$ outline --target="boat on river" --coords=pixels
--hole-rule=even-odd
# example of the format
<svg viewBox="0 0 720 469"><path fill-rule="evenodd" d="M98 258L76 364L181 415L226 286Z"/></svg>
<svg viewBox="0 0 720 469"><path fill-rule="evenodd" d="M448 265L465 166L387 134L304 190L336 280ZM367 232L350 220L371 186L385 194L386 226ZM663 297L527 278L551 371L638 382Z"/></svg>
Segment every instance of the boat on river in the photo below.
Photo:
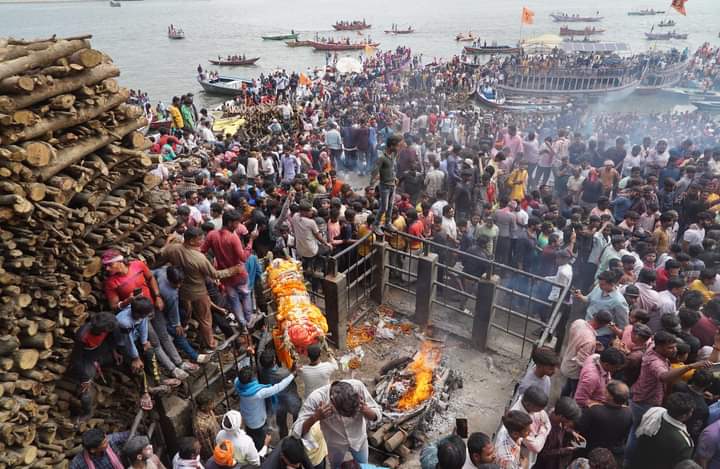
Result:
<svg viewBox="0 0 720 469"><path fill-rule="evenodd" d="M553 21L558 22L568 23L577 22L598 22L602 21L603 17L598 15L594 16L588 16L572 15L562 12L560 13L551 13L550 15Z"/></svg>
<svg viewBox="0 0 720 469"><path fill-rule="evenodd" d="M171 24L168 28L168 38L176 40L183 39L185 38L185 34L183 30L172 25Z"/></svg>
<svg viewBox="0 0 720 469"><path fill-rule="evenodd" d="M647 40L655 41L664 40L669 40L676 39L683 40L688 38L688 33L678 33L674 32L660 33L644 33Z"/></svg>
<svg viewBox="0 0 720 469"><path fill-rule="evenodd" d="M628 16L649 16L660 15L665 14L665 11L656 10L652 9L642 9L644 10L639 10L627 12Z"/></svg>
<svg viewBox="0 0 720 469"><path fill-rule="evenodd" d="M675 86L680 81L688 66L688 60L687 59L668 65L650 65L647 69L644 75L641 83L636 90L637 93L644 94L652 93L657 91Z"/></svg>
<svg viewBox="0 0 720 469"><path fill-rule="evenodd" d="M333 29L337 31L357 31L371 28L371 24L368 24L364 19L361 21L357 20L351 21L339 21L332 25Z"/></svg>
<svg viewBox="0 0 720 469"><path fill-rule="evenodd" d="M261 57L255 57L253 58L248 58L244 59L240 58L232 59L209 59L209 62L214 65L223 66L243 66L254 65Z"/></svg>
<svg viewBox="0 0 720 469"><path fill-rule="evenodd" d="M565 42L574 43L583 43L592 44L599 43L601 39L592 39L588 37L587 36L582 39L577 39L573 36L563 38L564 43Z"/></svg>
<svg viewBox="0 0 720 469"><path fill-rule="evenodd" d="M627 97L641 84L647 65L630 59L615 59L609 56L601 65L587 66L577 66L571 55L565 63L559 62L550 67L519 63L507 63L502 69L506 79L496 87L506 97L514 95L528 96L578 98L598 98L621 99ZM590 52L604 53L603 45L590 44L586 46L591 50L582 49L581 55Z"/></svg>
<svg viewBox="0 0 720 469"><path fill-rule="evenodd" d="M672 27L676 25L676 23L674 20L670 19L666 20L664 20L657 24L658 27Z"/></svg>
<svg viewBox="0 0 720 469"><path fill-rule="evenodd" d="M262 39L265 40L279 41L284 40L295 40L299 37L299 33L295 33L293 30L290 34L274 35L261 36Z"/></svg>
<svg viewBox="0 0 720 469"><path fill-rule="evenodd" d="M209 94L220 95L235 96L241 94L243 91L243 85L248 85L253 82L250 80L236 77L224 76L218 76L217 79L209 80L204 80L199 77L197 79L205 92Z"/></svg>
<svg viewBox="0 0 720 469"><path fill-rule="evenodd" d="M395 34L399 35L410 34L414 33L416 31L410 26L406 29L397 29L397 28L389 30L387 30L383 31L387 34Z"/></svg>
<svg viewBox="0 0 720 469"><path fill-rule="evenodd" d="M705 112L720 113L720 102L716 101L695 101L691 103L700 111Z"/></svg>
<svg viewBox="0 0 720 469"><path fill-rule="evenodd" d="M110 7L121 7L121 3L118 1L116 1L110 0Z"/></svg>
<svg viewBox="0 0 720 469"><path fill-rule="evenodd" d="M514 47L506 45L501 45L499 46L482 46L478 47L466 46L464 48L465 53L471 55L488 55L497 54L495 55L504 54L516 54L521 52L521 47Z"/></svg>
<svg viewBox="0 0 720 469"><path fill-rule="evenodd" d="M464 33L460 33L456 35L455 40L459 42L465 42L474 41L478 39L479 38L470 32L466 34Z"/></svg>
<svg viewBox="0 0 720 469"><path fill-rule="evenodd" d="M297 40L297 39L293 41L287 41L286 44L289 47L311 47L313 42L314 41L306 40Z"/></svg>
<svg viewBox="0 0 720 469"><path fill-rule="evenodd" d="M363 42L359 43L341 42L332 42L310 41L313 48L317 51L336 51L357 50L361 50L369 46L369 47L374 48L378 47L381 43L373 43Z"/></svg>
<svg viewBox="0 0 720 469"><path fill-rule="evenodd" d="M560 28L559 36L588 36L592 35L601 34L606 30L593 27L587 27L583 29L573 29L566 26Z"/></svg>
<svg viewBox="0 0 720 469"><path fill-rule="evenodd" d="M705 90L697 88L669 88L664 91L678 95L684 96L688 97L691 101L697 100L698 101L708 100L715 101L720 101L720 92L709 90Z"/></svg>

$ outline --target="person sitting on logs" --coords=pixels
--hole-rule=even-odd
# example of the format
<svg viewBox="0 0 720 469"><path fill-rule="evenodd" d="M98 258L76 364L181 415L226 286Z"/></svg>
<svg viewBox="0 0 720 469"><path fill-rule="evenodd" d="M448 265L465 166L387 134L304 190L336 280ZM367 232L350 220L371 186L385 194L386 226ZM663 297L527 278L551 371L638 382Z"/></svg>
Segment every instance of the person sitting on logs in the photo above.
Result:
<svg viewBox="0 0 720 469"><path fill-rule="evenodd" d="M126 260L120 252L114 249L109 249L103 253L103 264L108 275L104 282L105 295L111 308L117 311L126 307L137 297L146 297L158 311L164 311L165 305L157 281L148 267L142 260ZM182 380L189 378L188 371L195 371L199 369L198 365L182 360L167 330L166 323L162 314L153 315L149 328L149 336L156 355L161 364L175 378Z"/></svg>
<svg viewBox="0 0 720 469"><path fill-rule="evenodd" d="M103 367L121 363L122 358L116 349L117 345L115 333L118 327L118 323L114 315L108 312L100 312L91 316L87 322L79 328L75 336L75 343L70 358L70 365L68 369L68 376L73 380L79 382L79 390L82 413L79 420L86 420L91 417L94 403L92 385L94 380L98 377L104 382Z"/></svg>
<svg viewBox="0 0 720 469"><path fill-rule="evenodd" d="M124 445L127 441L129 437L129 432L112 433L108 435L101 428L93 428L84 432L82 436L82 452L75 455L70 464L70 469L93 469L97 468L120 469L124 468L120 456Z"/></svg>

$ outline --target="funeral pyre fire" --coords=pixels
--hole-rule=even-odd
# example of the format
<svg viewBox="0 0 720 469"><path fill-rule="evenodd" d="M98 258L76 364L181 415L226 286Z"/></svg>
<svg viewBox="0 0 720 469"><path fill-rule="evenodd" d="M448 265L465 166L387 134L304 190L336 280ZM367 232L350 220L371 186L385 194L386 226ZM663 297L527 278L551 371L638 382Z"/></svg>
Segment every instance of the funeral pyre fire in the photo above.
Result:
<svg viewBox="0 0 720 469"><path fill-rule="evenodd" d="M407 411L412 410L432 396L433 392L433 378L434 372L441 358L441 350L431 342L427 341L421 344L421 349L414 359L405 369L400 375L403 379L399 379L391 384L391 393L404 391L394 408L400 411Z"/></svg>
<svg viewBox="0 0 720 469"><path fill-rule="evenodd" d="M387 411L401 413L413 411L432 397L435 391L435 378L442 355L441 347L430 341L424 341L421 345L419 350L412 359L402 359L394 363L390 369L386 369L385 375L381 379L376 388L379 401Z"/></svg>
<svg viewBox="0 0 720 469"><path fill-rule="evenodd" d="M395 468L403 461L408 460L410 453L422 447L426 441L425 434L433 428L436 415L445 415L448 409L450 392L462 387L462 377L456 372L446 367L442 357L442 344L431 340L423 341L413 357L403 357L392 360L383 366L376 381L374 396L383 409L383 419L371 425L371 433L368 439L371 448L378 451L387 458L382 465Z"/></svg>

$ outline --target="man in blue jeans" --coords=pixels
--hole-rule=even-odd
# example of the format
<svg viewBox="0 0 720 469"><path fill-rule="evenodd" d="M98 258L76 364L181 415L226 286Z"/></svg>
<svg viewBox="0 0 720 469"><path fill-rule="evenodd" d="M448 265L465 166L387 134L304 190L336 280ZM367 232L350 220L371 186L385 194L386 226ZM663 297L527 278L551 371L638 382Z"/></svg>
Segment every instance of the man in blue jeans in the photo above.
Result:
<svg viewBox="0 0 720 469"><path fill-rule="evenodd" d="M157 281L164 304L164 309L156 314L153 319L153 324L157 329L164 328L173 339L176 346L194 362L199 363L203 363L207 362L210 356L205 354L199 354L191 345L186 336L186 332L182 324L179 307L179 289L184 279L184 273L181 268L174 266L166 266L152 271Z"/></svg>
<svg viewBox="0 0 720 469"><path fill-rule="evenodd" d="M397 134L389 136L386 142L386 149L378 159L372 172L370 184L378 183L379 192L378 196L379 200L379 209L378 216L375 221L374 228L378 235L383 234L379 227L383 213L384 215L384 228L393 230L391 223L392 217L393 200L397 181L396 178L396 160L398 152L404 147L404 141L402 136Z"/></svg>

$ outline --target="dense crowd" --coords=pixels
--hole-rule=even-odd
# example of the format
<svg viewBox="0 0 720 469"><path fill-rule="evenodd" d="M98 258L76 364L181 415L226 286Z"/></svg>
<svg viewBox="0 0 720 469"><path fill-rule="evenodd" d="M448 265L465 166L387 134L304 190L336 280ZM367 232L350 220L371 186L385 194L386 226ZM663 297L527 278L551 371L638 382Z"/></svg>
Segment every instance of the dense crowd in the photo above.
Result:
<svg viewBox="0 0 720 469"><path fill-rule="evenodd" d="M560 353L543 346L533 352L533 365L519 383L518 395L494 439L477 431L464 440L453 434L423 448L423 469L499 468L669 468L720 466L720 382L710 367L720 356L720 275L720 231L716 230L720 208L720 152L714 130L697 139L688 122L713 124L700 114L651 116L648 121L594 116L595 127L587 133L584 109L574 108L552 116L480 112L458 104L492 72L495 65L468 69L460 59L401 69L410 51L400 49L368 61L362 73L314 75L299 94L291 76L282 71L259 80L256 90L277 106L282 118L271 123L262 139L247 138L244 133L214 134L212 115L195 109L191 95L175 98L168 110L173 126L156 137L153 151L160 155L156 171L173 199L177 222L154 269L114 248L103 253L105 295L111 312L95 314L78 332L72 366L86 417L92 415L92 385L102 377L102 367L128 366L136 380L142 408L152 408L154 395L177 386L217 351L217 330L227 338L235 336L251 358L241 364L234 381L237 409L216 418L214 396L204 393L197 398L192 436L179 441L172 467L294 467L368 467L367 423L381 419L381 410L360 380L330 381L338 364L322 360L319 346L308 348L309 364L289 370L280 365L267 329L266 306L260 280L266 254L299 260L313 289L319 289L326 257L354 245L359 256L368 254L366 242L383 237L397 250L420 252L423 240L430 240L446 266L496 281L487 270L492 261L548 278L573 290L563 301L565 317L580 310L582 317L568 324L567 341ZM71 468L119 468L122 456L135 468L163 468L146 437L104 433L96 428L83 435L84 451L74 459ZM551 377L559 367L564 385L561 398L550 407ZM271 424L281 438L269 450ZM245 334L255 330L259 342Z"/></svg>

